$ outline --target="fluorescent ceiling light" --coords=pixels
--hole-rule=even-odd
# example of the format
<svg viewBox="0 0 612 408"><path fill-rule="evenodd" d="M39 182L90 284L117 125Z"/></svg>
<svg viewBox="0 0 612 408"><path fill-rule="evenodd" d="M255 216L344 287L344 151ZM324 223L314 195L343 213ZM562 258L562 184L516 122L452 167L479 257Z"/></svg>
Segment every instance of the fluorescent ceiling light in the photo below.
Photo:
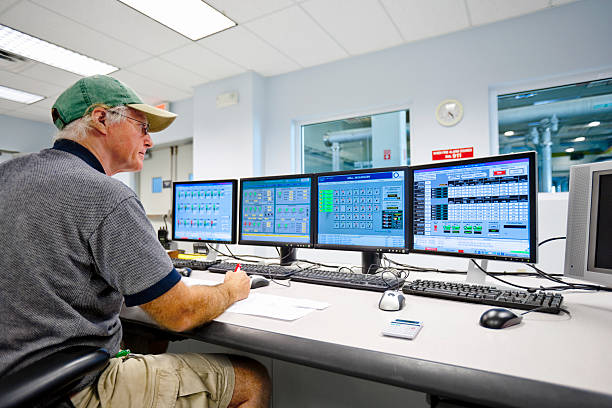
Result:
<svg viewBox="0 0 612 408"><path fill-rule="evenodd" d="M107 74L118 70L118 68L86 56L77 53L42 40L23 33L0 24L0 49L8 51L45 64L49 65L84 76L89 76L97 74Z"/></svg>
<svg viewBox="0 0 612 408"><path fill-rule="evenodd" d="M568 148L567 149L566 147L565 152L570 153L574 152L576 150L572 147Z"/></svg>
<svg viewBox="0 0 612 408"><path fill-rule="evenodd" d="M588 127L595 127L600 125L602 123L599 121L594 121L590 122L587 126Z"/></svg>
<svg viewBox="0 0 612 408"><path fill-rule="evenodd" d="M586 140L586 138L581 136L582 137L577 137L574 139L572 140L575 142L582 142Z"/></svg>
<svg viewBox="0 0 612 408"><path fill-rule="evenodd" d="M32 94L19 90L2 86L0 86L0 98L7 99L12 101L21 103L26 104L31 104L40 101L46 97L43 96Z"/></svg>
<svg viewBox="0 0 612 408"><path fill-rule="evenodd" d="M221 31L236 25L236 23L218 11L201 0L176 0L172 1L162 0L118 0L164 25L194 41Z"/></svg>
<svg viewBox="0 0 612 408"><path fill-rule="evenodd" d="M503 135L508 136L512 136L516 133L515 132L510 130L503 133L505 134Z"/></svg>

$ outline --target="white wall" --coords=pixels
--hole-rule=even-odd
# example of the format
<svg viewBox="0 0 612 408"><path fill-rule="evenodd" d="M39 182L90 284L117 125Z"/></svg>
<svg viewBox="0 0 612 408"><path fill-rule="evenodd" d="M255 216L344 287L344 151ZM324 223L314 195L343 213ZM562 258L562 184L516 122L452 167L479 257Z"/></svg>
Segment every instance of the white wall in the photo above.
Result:
<svg viewBox="0 0 612 408"><path fill-rule="evenodd" d="M32 121L4 115L0 115L0 150L16 151L24 153L35 152L52 146L52 139L55 134L57 129L51 123L51 118L49 114L49 124Z"/></svg>
<svg viewBox="0 0 612 408"><path fill-rule="evenodd" d="M248 177L261 172L261 153L260 130L264 96L264 79L256 73L249 72L228 79L203 85L195 89L195 94L193 98L194 134L194 179L220 179ZM220 108L216 106L216 99L219 94L236 91L239 95L239 103L234 105Z"/></svg>

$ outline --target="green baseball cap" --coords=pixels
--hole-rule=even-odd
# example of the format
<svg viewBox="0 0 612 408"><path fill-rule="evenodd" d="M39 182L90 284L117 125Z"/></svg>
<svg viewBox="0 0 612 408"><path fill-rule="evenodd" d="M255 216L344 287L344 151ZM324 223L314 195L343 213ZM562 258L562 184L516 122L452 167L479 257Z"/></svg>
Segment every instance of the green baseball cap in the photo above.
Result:
<svg viewBox="0 0 612 408"><path fill-rule="evenodd" d="M149 125L149 132L158 132L166 128L173 122L177 115L144 103L134 91L118 80L112 77L104 75L96 75L81 79L61 94L57 99L51 110L52 119L56 127L61 130L68 124L90 112L97 105L106 105L110 107L125 105L146 114Z"/></svg>

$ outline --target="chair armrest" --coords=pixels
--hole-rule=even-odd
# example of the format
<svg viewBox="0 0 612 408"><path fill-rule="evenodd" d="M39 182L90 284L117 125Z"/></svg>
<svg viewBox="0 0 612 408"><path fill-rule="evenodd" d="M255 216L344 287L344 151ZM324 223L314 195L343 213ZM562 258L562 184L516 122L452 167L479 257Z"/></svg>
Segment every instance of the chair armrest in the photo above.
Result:
<svg viewBox="0 0 612 408"><path fill-rule="evenodd" d="M95 346L73 346L50 355L3 378L0 382L0 408L9 408L34 405L41 402L52 403L65 396L86 375L100 371L105 368L110 358L108 350Z"/></svg>

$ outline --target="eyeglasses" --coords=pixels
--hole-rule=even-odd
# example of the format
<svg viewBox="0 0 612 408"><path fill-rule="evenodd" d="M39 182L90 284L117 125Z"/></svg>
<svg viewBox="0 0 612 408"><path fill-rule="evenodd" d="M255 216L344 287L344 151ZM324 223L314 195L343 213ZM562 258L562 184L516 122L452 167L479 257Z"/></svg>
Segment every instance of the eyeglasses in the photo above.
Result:
<svg viewBox="0 0 612 408"><path fill-rule="evenodd" d="M107 111L110 113L115 114L134 121L140 123L143 134L144 135L148 134L150 126L149 123L138 120L133 118L114 111Z"/></svg>

